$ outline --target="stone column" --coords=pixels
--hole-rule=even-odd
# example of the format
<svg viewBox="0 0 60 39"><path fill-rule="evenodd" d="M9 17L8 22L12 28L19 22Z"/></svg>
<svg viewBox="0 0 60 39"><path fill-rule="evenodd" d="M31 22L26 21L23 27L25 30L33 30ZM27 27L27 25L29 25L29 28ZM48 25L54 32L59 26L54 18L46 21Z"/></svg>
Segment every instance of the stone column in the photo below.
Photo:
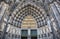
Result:
<svg viewBox="0 0 60 39"><path fill-rule="evenodd" d="M21 39L21 28L20 30L20 39Z"/></svg>
<svg viewBox="0 0 60 39"><path fill-rule="evenodd" d="M55 1L53 4L50 4L52 14L51 12L51 14L55 19L56 20L57 20L59 26L57 26L59 29L60 25L60 17L59 12L58 5Z"/></svg>
<svg viewBox="0 0 60 39"><path fill-rule="evenodd" d="M41 39L39 38L40 32L40 31L41 30L37 29L37 39Z"/></svg>
<svg viewBox="0 0 60 39"><path fill-rule="evenodd" d="M31 39L30 30L29 28L28 31L28 39Z"/></svg>

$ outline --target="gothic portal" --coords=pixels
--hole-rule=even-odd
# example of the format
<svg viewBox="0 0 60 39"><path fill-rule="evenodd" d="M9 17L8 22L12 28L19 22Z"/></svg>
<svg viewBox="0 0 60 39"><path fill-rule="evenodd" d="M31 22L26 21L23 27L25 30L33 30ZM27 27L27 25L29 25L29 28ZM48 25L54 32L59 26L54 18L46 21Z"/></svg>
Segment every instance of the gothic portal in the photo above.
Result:
<svg viewBox="0 0 60 39"><path fill-rule="evenodd" d="M6 1L2 0L1 0L0 5L0 39L60 39L60 1L58 0L4 0Z"/></svg>

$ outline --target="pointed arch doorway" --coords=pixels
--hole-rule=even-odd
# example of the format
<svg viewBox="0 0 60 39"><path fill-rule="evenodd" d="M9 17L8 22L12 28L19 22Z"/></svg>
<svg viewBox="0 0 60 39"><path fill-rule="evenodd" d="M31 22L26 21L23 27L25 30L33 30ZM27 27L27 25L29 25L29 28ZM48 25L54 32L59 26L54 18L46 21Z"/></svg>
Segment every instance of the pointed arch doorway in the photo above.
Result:
<svg viewBox="0 0 60 39"><path fill-rule="evenodd" d="M38 34L37 30L38 30L38 28L39 28L45 25L46 25L46 15L44 11L42 12L43 9L40 10L40 8L37 7L37 6L30 4L25 5L20 8L16 11L16 13L13 13L14 15L16 15L16 18L18 19L19 22L20 22L20 25L18 27L20 27L21 30L21 39L38 39L37 34ZM18 12L18 13L17 13ZM16 14L17 14L17 15Z"/></svg>
<svg viewBox="0 0 60 39"><path fill-rule="evenodd" d="M21 32L20 34L22 34L20 35L21 37L20 37L21 39L39 39L37 38L38 35L37 34L39 33L37 31L40 27L42 27L46 25L46 13L44 11L42 11L43 9L40 10L40 8L37 7L37 6L31 4L28 4L18 8L18 9L16 9L12 14L11 18L13 18L13 19L11 19L12 20L12 24L11 21L9 21L9 24L13 25L14 27L17 27L20 28ZM10 20L10 19L9 19ZM18 34L18 33L17 34Z"/></svg>

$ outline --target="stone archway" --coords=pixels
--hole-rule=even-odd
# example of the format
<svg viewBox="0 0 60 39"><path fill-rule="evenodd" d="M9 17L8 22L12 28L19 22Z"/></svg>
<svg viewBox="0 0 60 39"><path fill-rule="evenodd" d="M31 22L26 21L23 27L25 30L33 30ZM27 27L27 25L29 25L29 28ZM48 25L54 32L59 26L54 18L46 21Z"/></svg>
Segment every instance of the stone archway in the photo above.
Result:
<svg viewBox="0 0 60 39"><path fill-rule="evenodd" d="M29 15L34 16L32 17L36 20L37 24L37 27L41 27L42 26L47 25L46 20L47 17L45 12L43 9L39 9L41 8L38 9L39 8L31 4L26 4L28 5L25 5L22 7L18 9L16 9L16 11L12 13L11 19L12 18L14 18L10 20L15 20L13 22L15 21L20 22L20 26L19 24L17 25L15 23L14 27L16 25L16 26L21 27L22 20L23 20L25 16ZM11 24L13 25L14 23ZM43 10L43 12L41 11Z"/></svg>
<svg viewBox="0 0 60 39"><path fill-rule="evenodd" d="M22 29L23 27L21 27L23 23L22 21L24 21L24 19L26 16L30 17L29 16L32 16L32 18L34 18L34 19L36 22L33 23L36 23L36 26L34 25L34 27L35 29L31 29L32 27L29 27L27 28L27 31L31 31L32 32L33 31L34 33L33 33L33 36L36 31L36 37L37 37L37 35L40 31L39 30L40 30L40 28L44 26L44 27L47 27L46 25L47 25L47 21L46 21L47 15L46 15L47 13L44 10L43 8L40 8L36 6L31 4L28 4L23 6L17 6L18 8L16 8L16 10L15 9L13 13L12 12L8 21L8 23L9 24L8 27L11 26L10 29L8 33L10 35L11 33L14 33L14 31L16 31L16 33L15 34L19 34L17 33L18 32L18 30L16 30L14 28L19 28L20 29L20 32L23 30L23 31L25 31L25 26L24 29ZM33 37L31 36L31 38L36 38L34 36ZM41 29L41 31L43 32L43 29ZM27 35L28 33L26 34L27 35L26 37L29 36ZM37 31L39 31L37 34ZM30 18L30 19L32 19ZM29 24L29 25L31 25ZM35 29L37 29L35 30ZM29 32L31 34L30 32ZM22 36L24 38L24 37ZM29 20L29 19L28 19ZM31 23L31 22L30 23ZM46 28L45 29L46 29ZM48 28L47 28L48 29ZM30 29L30 30L29 30ZM37 30L38 29L38 30ZM47 32L48 32L48 31ZM21 34L21 33L20 33ZM14 34L13 34L14 35ZM7 35L8 36L8 35ZM21 35L20 35L21 36ZM21 38L21 37L20 38Z"/></svg>

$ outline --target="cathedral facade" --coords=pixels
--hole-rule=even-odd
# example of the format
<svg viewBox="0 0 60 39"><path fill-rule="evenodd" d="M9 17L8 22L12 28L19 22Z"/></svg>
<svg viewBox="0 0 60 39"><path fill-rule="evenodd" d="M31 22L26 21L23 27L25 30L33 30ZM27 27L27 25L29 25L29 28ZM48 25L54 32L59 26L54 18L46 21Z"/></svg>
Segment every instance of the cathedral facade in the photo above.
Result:
<svg viewBox="0 0 60 39"><path fill-rule="evenodd" d="M0 3L0 39L60 39L60 0L1 0Z"/></svg>

